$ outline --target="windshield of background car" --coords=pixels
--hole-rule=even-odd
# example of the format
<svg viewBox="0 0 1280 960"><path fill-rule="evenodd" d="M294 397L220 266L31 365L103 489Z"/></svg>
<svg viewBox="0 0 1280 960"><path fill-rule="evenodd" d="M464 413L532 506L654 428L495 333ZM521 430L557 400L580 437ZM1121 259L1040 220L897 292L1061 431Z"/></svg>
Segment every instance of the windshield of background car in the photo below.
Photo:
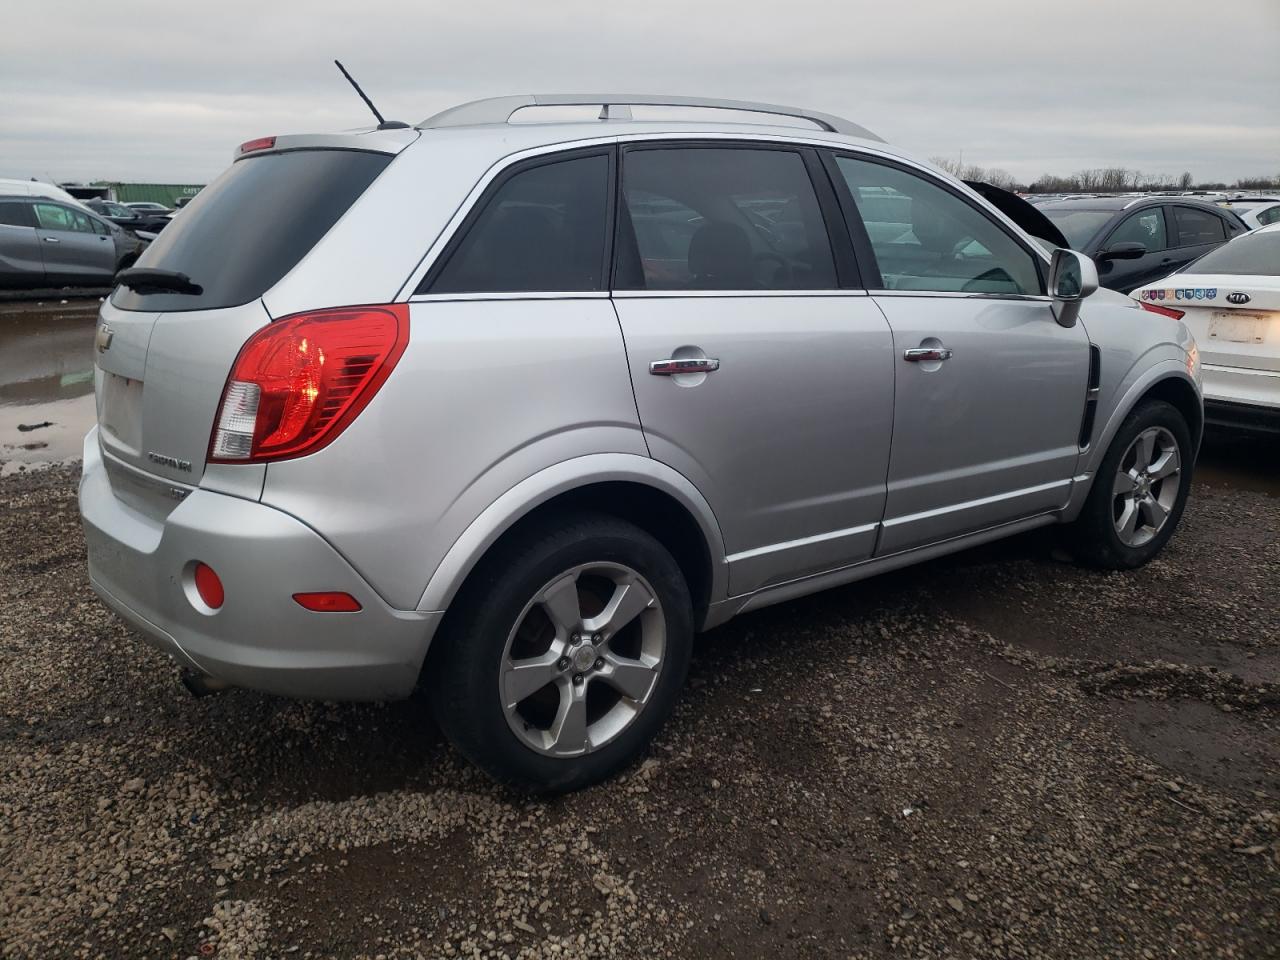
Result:
<svg viewBox="0 0 1280 960"><path fill-rule="evenodd" d="M1104 210L1087 210L1044 206L1039 209L1053 222L1069 241L1072 249L1082 251L1089 241L1114 215L1114 211Z"/></svg>
<svg viewBox="0 0 1280 960"><path fill-rule="evenodd" d="M1185 268L1183 272L1248 276L1280 276L1280 233L1267 232L1245 234L1226 244L1215 249Z"/></svg>
<svg viewBox="0 0 1280 960"><path fill-rule="evenodd" d="M126 287L117 287L111 302L122 309L183 311L216 309L241 305L261 296L301 260L394 158L387 154L348 150L302 150L246 158L238 161L194 198L147 249L135 266L182 273L203 290L197 295L158 292L142 294Z"/></svg>

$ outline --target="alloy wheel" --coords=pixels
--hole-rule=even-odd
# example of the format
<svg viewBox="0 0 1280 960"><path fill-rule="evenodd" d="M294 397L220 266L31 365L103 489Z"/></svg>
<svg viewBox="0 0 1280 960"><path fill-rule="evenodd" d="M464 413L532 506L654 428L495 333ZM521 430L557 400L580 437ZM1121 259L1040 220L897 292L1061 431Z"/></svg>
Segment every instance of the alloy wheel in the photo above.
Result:
<svg viewBox="0 0 1280 960"><path fill-rule="evenodd" d="M524 608L507 639L500 666L499 694L509 727L528 747L542 754L558 757L578 756L600 748L620 734L641 714L656 686L666 648L665 616L657 593L638 571L621 564L600 562L576 566L547 582Z"/></svg>
<svg viewBox="0 0 1280 960"><path fill-rule="evenodd" d="M1130 547L1139 547L1149 542L1162 530L1176 502L1181 482L1181 456L1176 439L1166 427L1154 426L1141 431L1134 439L1122 457L1113 484L1112 498L1113 524L1121 542Z"/></svg>

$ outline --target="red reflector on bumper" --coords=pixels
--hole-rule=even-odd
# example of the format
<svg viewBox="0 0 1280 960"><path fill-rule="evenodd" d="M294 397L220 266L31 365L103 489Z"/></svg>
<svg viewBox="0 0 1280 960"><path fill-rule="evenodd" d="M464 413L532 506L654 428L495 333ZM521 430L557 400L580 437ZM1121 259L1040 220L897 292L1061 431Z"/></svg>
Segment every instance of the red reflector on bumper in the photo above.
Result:
<svg viewBox="0 0 1280 960"><path fill-rule="evenodd" d="M362 609L361 604L352 596L344 592L311 592L293 594L293 599L300 605L306 609L318 612L356 612Z"/></svg>
<svg viewBox="0 0 1280 960"><path fill-rule="evenodd" d="M220 608L224 601L224 589L219 577L213 569L204 563L196 563L193 576L195 587L202 601L211 609L215 610Z"/></svg>

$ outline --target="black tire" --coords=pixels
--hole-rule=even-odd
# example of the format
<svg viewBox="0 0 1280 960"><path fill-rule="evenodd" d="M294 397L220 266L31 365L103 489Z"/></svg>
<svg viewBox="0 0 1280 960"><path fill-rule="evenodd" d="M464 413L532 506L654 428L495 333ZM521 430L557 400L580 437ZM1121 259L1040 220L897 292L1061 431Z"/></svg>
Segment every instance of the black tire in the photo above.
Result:
<svg viewBox="0 0 1280 960"><path fill-rule="evenodd" d="M1077 559L1090 566L1115 570L1136 568L1145 564L1158 554L1173 534L1182 515L1191 486L1193 470L1193 449L1191 433L1185 418L1177 408L1165 401L1149 400L1139 404L1122 423L1103 459L1081 514L1069 529L1069 536ZM1115 500L1113 485L1122 461L1136 437L1152 427L1163 427L1171 433L1177 445L1180 461L1178 493L1163 525L1149 541L1133 547L1123 541L1115 525Z"/></svg>
<svg viewBox="0 0 1280 960"><path fill-rule="evenodd" d="M534 523L484 559L451 606L427 662L424 679L440 729L461 752L494 780L524 792L545 794L572 791L606 779L636 760L671 714L687 675L693 636L693 614L689 591L679 566L660 542L639 527L606 515L580 514ZM657 678L642 709L616 736L593 751L573 757L551 757L526 744L510 727L500 694L501 673L508 638L525 608L546 583L581 564L619 563L639 573L651 587L661 606L666 641Z"/></svg>

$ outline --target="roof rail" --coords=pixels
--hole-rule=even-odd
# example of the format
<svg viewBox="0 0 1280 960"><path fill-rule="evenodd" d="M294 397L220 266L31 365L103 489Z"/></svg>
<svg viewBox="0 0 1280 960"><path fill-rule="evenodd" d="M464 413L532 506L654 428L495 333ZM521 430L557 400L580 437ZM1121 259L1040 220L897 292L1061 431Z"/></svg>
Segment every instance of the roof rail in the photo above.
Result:
<svg viewBox="0 0 1280 960"><path fill-rule="evenodd" d="M602 106L600 120L630 120L629 106L645 106L689 107L752 112L806 120L827 131L882 142L882 138L862 126L837 116L804 109L765 103L668 95L626 94L531 94L499 97L477 100L444 110L417 124L417 129L507 123L516 112L526 107L543 106Z"/></svg>

